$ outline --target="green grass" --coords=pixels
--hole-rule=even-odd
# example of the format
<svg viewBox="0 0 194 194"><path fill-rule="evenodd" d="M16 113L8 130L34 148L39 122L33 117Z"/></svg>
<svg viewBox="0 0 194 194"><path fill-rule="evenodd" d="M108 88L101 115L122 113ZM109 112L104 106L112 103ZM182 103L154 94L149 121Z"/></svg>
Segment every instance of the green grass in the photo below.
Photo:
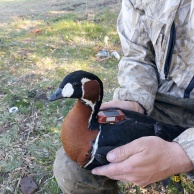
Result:
<svg viewBox="0 0 194 194"><path fill-rule="evenodd" d="M0 78L1 82L0 87L0 102L1 106L0 113L0 186L0 193L20 193L19 184L21 178L32 174L38 186L36 193L45 193L56 194L61 193L53 176L52 170L52 166L55 156L55 152L61 147L60 134L62 119L73 105L75 101L70 99L65 101L60 101L49 103L46 97L50 95L58 86L63 77L70 72L81 69L96 73L104 82L106 90L105 100L111 99L113 89L117 86L116 72L118 60L111 58L100 62L95 56L100 49L105 49L104 37L109 36L109 48L110 52L115 50L120 51L120 46L118 37L115 26L116 14L109 11L109 13L98 13L93 20L89 20L84 16L69 14L59 18L51 18L44 21L16 18L8 25L0 31L0 36L1 40L0 45ZM16 105L19 109L18 113L10 114L8 109ZM112 25L107 25L108 20L114 21Z"/></svg>
<svg viewBox="0 0 194 194"><path fill-rule="evenodd" d="M9 193L20 194L19 183L21 178L29 175L33 176L38 186L36 193L59 194L61 193L52 172L52 166L55 156L55 152L61 147L60 134L62 119L73 105L75 101L71 99L49 103L46 97L50 95L58 86L63 77L70 72L80 69L92 72L98 75L103 80L105 91L104 101L110 100L117 85L117 77L116 79L118 61L112 57L104 60L100 60L95 56L100 49L106 49L104 39L107 35L109 37L108 48L110 52L115 51L121 52L119 39L116 30L116 19L119 11L119 7L116 9L110 9L106 8L94 13L92 19L87 17L83 14L65 14L61 17L55 17L44 20L23 19L17 18L11 22L0 31L0 103L1 104L0 113L0 193L8 194ZM129 193L133 191L133 185L120 183L122 193ZM18 113L10 114L8 109L16 105L19 109ZM186 189L193 191L191 184L187 184L188 180L184 177L184 184ZM168 193L176 193L171 187Z"/></svg>

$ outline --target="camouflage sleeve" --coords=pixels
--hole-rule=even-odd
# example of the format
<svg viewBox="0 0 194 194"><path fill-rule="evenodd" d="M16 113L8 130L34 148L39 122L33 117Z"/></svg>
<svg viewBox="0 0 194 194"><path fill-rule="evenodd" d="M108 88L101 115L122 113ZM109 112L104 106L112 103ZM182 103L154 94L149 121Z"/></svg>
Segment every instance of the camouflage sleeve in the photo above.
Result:
<svg viewBox="0 0 194 194"><path fill-rule="evenodd" d="M155 65L154 60L154 56L153 47L149 36L144 28L144 18L141 14L141 12L135 9L129 0L123 0L122 4L122 8L118 20L117 27L120 38L124 56L119 64L118 80L120 87L115 90L114 94L113 99L126 100L131 100L136 101L144 107L148 114L152 112L156 92L158 88L157 74Z"/></svg>
<svg viewBox="0 0 194 194"><path fill-rule="evenodd" d="M183 148L193 163L194 165L194 128L190 128L188 129L181 134L176 138L175 137L174 141L180 144Z"/></svg>

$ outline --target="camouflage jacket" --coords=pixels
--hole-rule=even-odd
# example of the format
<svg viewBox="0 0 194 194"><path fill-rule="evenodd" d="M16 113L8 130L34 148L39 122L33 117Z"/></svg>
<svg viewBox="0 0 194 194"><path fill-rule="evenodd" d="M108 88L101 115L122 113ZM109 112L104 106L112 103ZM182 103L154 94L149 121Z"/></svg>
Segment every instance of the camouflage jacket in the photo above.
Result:
<svg viewBox="0 0 194 194"><path fill-rule="evenodd" d="M115 90L113 99L132 100L139 102L145 109L148 115L152 112L155 98L157 92L180 98L194 98L194 15L194 0L151 0L142 1L140 0L122 0L122 8L118 20L117 28L119 34L124 55L119 64L118 79L120 87ZM181 136L176 140L182 145L194 164L194 129L189 129ZM184 142L189 141L189 145ZM187 133L190 134L188 138Z"/></svg>

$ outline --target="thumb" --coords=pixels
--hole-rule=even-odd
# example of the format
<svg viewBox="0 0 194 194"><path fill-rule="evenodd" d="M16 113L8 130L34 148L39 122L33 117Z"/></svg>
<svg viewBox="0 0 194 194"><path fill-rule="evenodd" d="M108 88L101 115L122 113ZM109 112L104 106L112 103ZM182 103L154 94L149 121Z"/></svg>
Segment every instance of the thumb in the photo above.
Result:
<svg viewBox="0 0 194 194"><path fill-rule="evenodd" d="M107 160L110 162L120 162L130 157L131 156L140 152L143 150L139 141L141 140L138 139L136 140L135 140L127 144L114 149L109 152L108 152L107 156Z"/></svg>

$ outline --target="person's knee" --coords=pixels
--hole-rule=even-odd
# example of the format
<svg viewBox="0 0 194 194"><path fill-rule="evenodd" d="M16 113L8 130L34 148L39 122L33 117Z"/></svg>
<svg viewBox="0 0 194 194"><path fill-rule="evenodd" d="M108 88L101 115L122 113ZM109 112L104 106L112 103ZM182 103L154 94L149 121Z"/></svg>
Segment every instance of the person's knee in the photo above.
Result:
<svg viewBox="0 0 194 194"><path fill-rule="evenodd" d="M59 186L63 192L64 193L69 194L74 192L77 188L79 184L76 183L78 178L78 176L76 176L76 169L78 168L76 164L77 163L72 162L67 156L64 151L63 148L61 148L57 151L55 160L53 166L53 172ZM77 175L79 174L78 172Z"/></svg>
<svg viewBox="0 0 194 194"><path fill-rule="evenodd" d="M65 179L69 180L73 179L72 174L73 176L73 172L69 172L72 171L70 170L75 168L72 168L71 167L72 163L67 156L64 151L63 148L60 148L56 153L56 157L53 165L53 169L54 175L58 183L59 183L63 184Z"/></svg>
<svg viewBox="0 0 194 194"><path fill-rule="evenodd" d="M91 175L90 171L86 170L82 168L80 168L78 164L70 160L66 154L65 153L63 149L64 148L60 148L57 152L53 167L54 175L56 177L57 181L60 180L64 179L69 180L81 182L83 182L85 178L83 177L91 176Z"/></svg>
<svg viewBox="0 0 194 194"><path fill-rule="evenodd" d="M81 168L74 162L69 159L62 148L57 151L56 156L53 167L54 175L57 181L60 188L62 189L63 193L67 193L65 194L72 193L70 194L77 193L84 193L84 194L88 193L88 194L92 192L94 194L107 193L114 193L117 189L117 182L109 179L106 177L102 177L94 175L88 170Z"/></svg>

